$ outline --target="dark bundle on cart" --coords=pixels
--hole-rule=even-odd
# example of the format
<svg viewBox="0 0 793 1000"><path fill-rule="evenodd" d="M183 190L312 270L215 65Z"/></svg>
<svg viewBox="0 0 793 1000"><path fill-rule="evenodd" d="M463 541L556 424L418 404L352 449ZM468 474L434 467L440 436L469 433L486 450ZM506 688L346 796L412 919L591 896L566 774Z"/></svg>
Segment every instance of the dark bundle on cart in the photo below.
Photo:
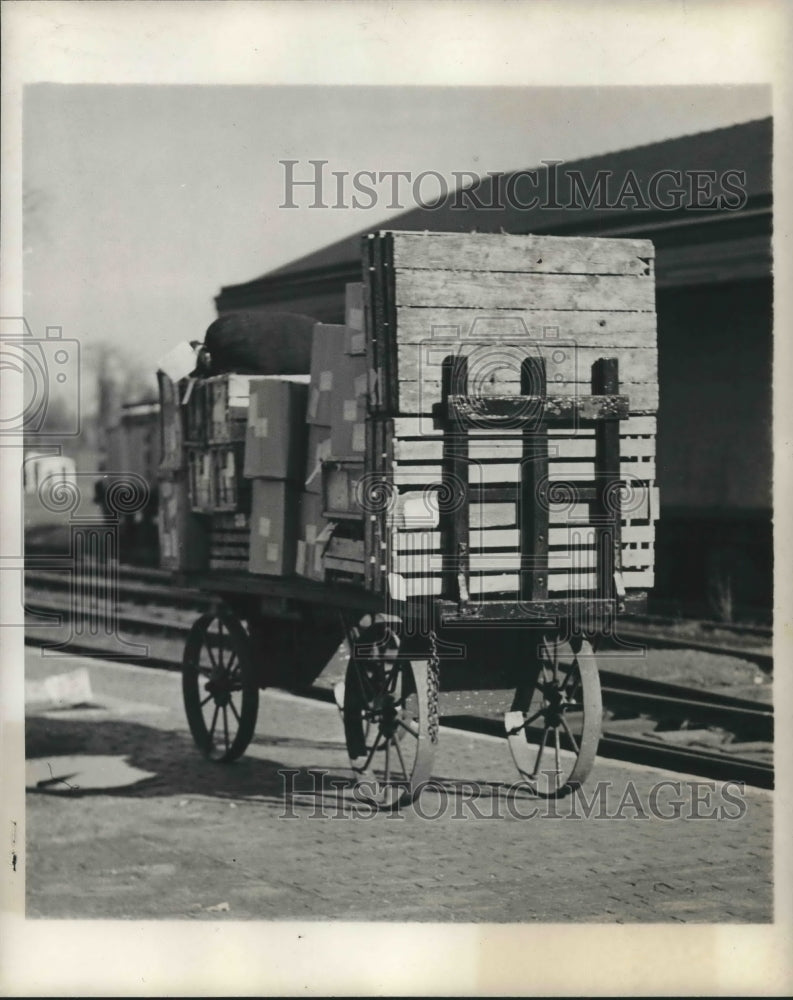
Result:
<svg viewBox="0 0 793 1000"><path fill-rule="evenodd" d="M236 358L237 370L172 383L161 375L164 452L160 529L163 565L219 597L217 610L196 622L184 656L184 694L191 730L203 753L227 761L242 754L253 733L260 686L299 688L317 677L339 639L346 638L351 652L345 680L335 689L352 766L365 794L384 806L411 800L429 777L438 736L438 691L442 689L512 687L516 694L503 722L519 774L541 795L562 795L581 784L592 766L600 733L601 705L594 644L624 614L643 609L653 578L657 372L653 246L648 241L471 234L385 232L363 239L362 283L347 285L345 325L293 323L288 351L278 351L278 330L266 319L256 360L239 350L240 322L250 334L257 320L223 320L237 334L236 355L216 339L206 370Z"/></svg>

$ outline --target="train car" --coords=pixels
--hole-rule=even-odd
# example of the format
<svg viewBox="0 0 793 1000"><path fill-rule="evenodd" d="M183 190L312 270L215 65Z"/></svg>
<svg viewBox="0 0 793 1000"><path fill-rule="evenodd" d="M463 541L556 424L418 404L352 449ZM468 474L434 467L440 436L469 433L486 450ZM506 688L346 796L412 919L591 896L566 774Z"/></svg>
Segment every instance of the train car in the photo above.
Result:
<svg viewBox="0 0 793 1000"><path fill-rule="evenodd" d="M102 472L96 483L95 499L102 507L107 517L118 517L120 532L119 544L122 560L128 563L142 565L157 565L159 558L157 530L157 515L159 499L157 474L162 455L160 431L160 404L153 400L124 404L117 424L106 431L106 444ZM120 513L109 510L106 500L109 487L119 477L131 474L138 477L146 484L147 493L145 502L132 513Z"/></svg>

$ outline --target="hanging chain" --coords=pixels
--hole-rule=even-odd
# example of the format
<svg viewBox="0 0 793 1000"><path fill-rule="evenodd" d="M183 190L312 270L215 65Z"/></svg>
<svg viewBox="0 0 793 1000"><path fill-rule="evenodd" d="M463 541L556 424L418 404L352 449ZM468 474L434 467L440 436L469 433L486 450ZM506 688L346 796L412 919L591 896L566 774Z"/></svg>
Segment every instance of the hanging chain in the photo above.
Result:
<svg viewBox="0 0 793 1000"><path fill-rule="evenodd" d="M438 712L439 692L439 674L440 660L437 649L437 637L434 630L430 630L429 636L430 640L430 656L428 662L427 692L428 700L428 730L431 743L436 744L438 740L439 718Z"/></svg>

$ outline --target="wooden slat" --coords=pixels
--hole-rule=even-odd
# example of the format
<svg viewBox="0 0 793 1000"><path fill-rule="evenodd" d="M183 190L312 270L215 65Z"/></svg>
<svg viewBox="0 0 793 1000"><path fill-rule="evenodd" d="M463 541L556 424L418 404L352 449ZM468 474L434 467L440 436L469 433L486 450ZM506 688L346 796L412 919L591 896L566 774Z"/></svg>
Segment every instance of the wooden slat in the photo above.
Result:
<svg viewBox="0 0 793 1000"><path fill-rule="evenodd" d="M448 356L467 356L469 360L469 393L499 393L499 385L520 383L520 366L526 357L545 359L549 392L555 392L559 384L589 384L592 365L606 353L605 348L583 347L574 343L559 343L552 341L521 343L516 341L478 344L466 341L413 344L398 344L398 382L440 382L443 359ZM607 349L608 357L617 357L623 378L631 383L658 382L657 352L654 347L642 348L615 346Z"/></svg>
<svg viewBox="0 0 793 1000"><path fill-rule="evenodd" d="M472 529L470 533L471 552L497 548L519 550L519 533L517 528L495 528L491 529ZM595 527L588 526L558 526L549 528L548 539L550 548L593 547L595 543ZM396 552L414 551L420 548L425 551L440 551L440 533L436 531L407 531L403 529L393 531L392 544ZM622 531L624 552L631 545L641 546L652 545L654 533L652 524L640 526L630 525L624 526Z"/></svg>
<svg viewBox="0 0 793 1000"><path fill-rule="evenodd" d="M396 273L395 302L396 306L523 310L655 311L654 281L652 277L570 275L464 271L434 271L401 269Z"/></svg>
<svg viewBox="0 0 793 1000"><path fill-rule="evenodd" d="M596 462L599 496L593 507L599 523L596 536L598 589L599 596L607 598L615 596L615 574L620 574L622 569L621 546L621 494L618 488L622 467L620 460L620 436L617 421L603 420L595 427L596 445ZM592 367L592 393L618 393L620 388L618 362L616 358L604 358L597 361ZM606 523L611 515L613 524Z"/></svg>
<svg viewBox="0 0 793 1000"><path fill-rule="evenodd" d="M522 454L520 438L511 437L501 440L485 440L469 439L469 458L474 461L493 459L504 461L519 461ZM442 443L440 439L430 438L396 439L394 443L394 457L398 463L423 461L427 462L440 461L442 454ZM595 437L556 438L550 437L548 446L550 460L585 458L595 460ZM656 449L654 437L635 437L621 436L620 441L622 459L654 458Z"/></svg>
<svg viewBox="0 0 793 1000"><path fill-rule="evenodd" d="M521 494L519 508L520 553L519 568L525 570L520 573L520 593L522 601L546 599L548 592L548 520L547 497L549 469L547 425L544 420L535 428L523 428L523 452L520 468ZM521 391L524 397L534 392L545 397L547 390L546 358L529 357L524 359L521 368ZM473 472L475 482L479 471L484 472L483 466L480 471L469 467L469 480Z"/></svg>
<svg viewBox="0 0 793 1000"><path fill-rule="evenodd" d="M418 438L442 438L442 430L434 425L432 418L427 416L397 416L393 422L395 439ZM619 423L621 436L637 436L656 435L657 419L655 415L632 415ZM551 426L548 430L549 438L559 437L594 438L594 425L582 425L573 430ZM522 433L519 429L504 428L499 431L499 438L510 437L520 438ZM491 431L472 428L468 431L470 438L483 437L487 438L491 435Z"/></svg>
<svg viewBox="0 0 793 1000"><path fill-rule="evenodd" d="M394 232L393 237L395 266L401 268L448 270L515 271L534 273L614 274L644 276L652 273L654 246L649 240L616 240L605 238L463 233L410 233Z"/></svg>
<svg viewBox="0 0 793 1000"><path fill-rule="evenodd" d="M483 575L472 573L469 580L469 591L472 597L482 594L511 593L517 598L519 578L517 574L505 574ZM559 573L549 572L548 590L552 595L572 591L583 593L593 593L595 589L595 573L571 574L563 571ZM434 596L439 597L441 593L441 575L411 577L399 575L398 587L406 597ZM650 568L623 572L623 580L627 589L652 587L654 580L654 573Z"/></svg>
<svg viewBox="0 0 793 1000"><path fill-rule="evenodd" d="M396 556L392 565L396 571L404 575L429 575L443 571L443 553L416 549ZM522 562L520 551L492 553L472 552L470 556L470 573L483 572L517 573L522 565L533 566L530 562ZM597 562L597 550L593 547L569 550L562 549L550 550L548 556L548 573L564 570L575 572L586 569L594 570ZM625 567L643 569L653 565L653 550L649 548L623 550L623 562Z"/></svg>
<svg viewBox="0 0 793 1000"><path fill-rule="evenodd" d="M458 491L466 481L468 458L468 438L466 434L459 435L445 434L443 441L443 450L441 476L447 502L440 514L440 530L443 541L442 546L443 595L448 599L455 599L464 604L468 599L466 554L468 550L469 512L468 497L458 497ZM459 357L450 360L443 368L442 394L444 401L448 400L450 393L466 389L467 383L467 358ZM392 472L393 482L398 482L399 470L394 462ZM447 503L454 498L458 499L456 503Z"/></svg>
<svg viewBox="0 0 793 1000"><path fill-rule="evenodd" d="M398 382L398 406L400 415L408 416L412 414L431 413L433 406L442 401L441 382L427 381L429 382ZM654 413L658 408L658 386L653 383L640 383L624 382L621 387L621 394L627 397L629 413L643 412ZM588 383L561 383L553 388L554 395L559 396L589 395ZM499 384L499 395L504 396L520 395L519 382L505 382ZM483 396L495 395L489 392Z"/></svg>
<svg viewBox="0 0 793 1000"><path fill-rule="evenodd" d="M560 345L563 349L573 344L581 348L657 348L656 314L651 311L613 311L611 305L602 310L582 312L552 309L509 310L501 308L496 316L490 311L445 307L414 308L398 305L396 312L399 345L445 343L451 341L470 340L476 343L490 343L534 341Z"/></svg>
<svg viewBox="0 0 793 1000"><path fill-rule="evenodd" d="M517 483L520 479L521 465L517 462L491 462L471 460L467 465L467 482L471 484L488 483ZM392 481L399 486L441 483L442 465L433 463L394 463ZM566 461L552 460L549 464L549 477L551 481L576 480L595 481L595 461ZM631 461L626 459L620 463L620 472L623 477L633 480L651 480L655 478L656 469L654 460Z"/></svg>

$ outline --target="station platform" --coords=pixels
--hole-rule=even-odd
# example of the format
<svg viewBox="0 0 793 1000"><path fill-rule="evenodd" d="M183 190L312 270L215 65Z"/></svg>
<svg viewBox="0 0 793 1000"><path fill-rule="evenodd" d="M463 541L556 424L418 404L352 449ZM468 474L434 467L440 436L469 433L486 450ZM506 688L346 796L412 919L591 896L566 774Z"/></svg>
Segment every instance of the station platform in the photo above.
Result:
<svg viewBox="0 0 793 1000"><path fill-rule="evenodd" d="M396 813L377 813L353 796L339 713L334 705L275 691L262 692L256 734L244 757L230 766L207 763L194 748L182 708L178 673L71 656L42 657L38 649L26 649L26 677L32 681L85 668L90 682L90 700L77 708L30 707L26 720L27 847L25 855L27 917L134 919L326 920L467 923L761 923L773 920L772 793L599 758L581 795L553 802L533 798L520 785L505 740L442 727L432 780L415 805Z"/></svg>

